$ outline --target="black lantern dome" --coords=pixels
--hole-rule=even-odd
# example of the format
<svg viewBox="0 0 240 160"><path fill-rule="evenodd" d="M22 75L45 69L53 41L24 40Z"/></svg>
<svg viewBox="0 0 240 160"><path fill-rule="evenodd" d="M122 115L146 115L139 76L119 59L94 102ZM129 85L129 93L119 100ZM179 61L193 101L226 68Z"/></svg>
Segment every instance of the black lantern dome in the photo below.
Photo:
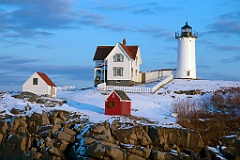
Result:
<svg viewBox="0 0 240 160"><path fill-rule="evenodd" d="M188 25L188 22L186 22L186 24L182 27L181 28L181 34L178 33L180 32L176 32L175 34L175 38L186 37L192 37L197 38L198 34L197 36L197 32L194 32L194 34L192 34L192 27Z"/></svg>
<svg viewBox="0 0 240 160"><path fill-rule="evenodd" d="M192 27L188 25L188 22L186 22L186 24L182 27L181 28L181 33L182 37L191 37L192 35Z"/></svg>

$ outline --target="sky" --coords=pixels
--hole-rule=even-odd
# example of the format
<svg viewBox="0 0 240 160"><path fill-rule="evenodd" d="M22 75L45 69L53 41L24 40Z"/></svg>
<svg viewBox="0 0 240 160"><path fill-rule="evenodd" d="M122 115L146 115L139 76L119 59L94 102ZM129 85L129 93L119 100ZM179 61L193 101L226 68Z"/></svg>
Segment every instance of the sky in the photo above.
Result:
<svg viewBox="0 0 240 160"><path fill-rule="evenodd" d="M141 67L141 71L148 71L158 69L171 69L176 68L177 56L177 41L174 36L187 21L192 28L192 30L198 32L198 38L196 41L196 53L197 77L201 79L235 81L240 81L240 0L211 0L207 1L199 0L184 0L178 1L174 0L133 0L129 1L123 0L113 0L109 1L103 0L56 0L52 1L48 0L0 0L0 90L20 90L23 83L36 71L43 72L47 74L57 86L68 86L73 85L79 88L93 86L93 70L94 66L93 59L97 46L102 45L115 45L120 42L125 38L128 45L139 45L143 63Z"/></svg>

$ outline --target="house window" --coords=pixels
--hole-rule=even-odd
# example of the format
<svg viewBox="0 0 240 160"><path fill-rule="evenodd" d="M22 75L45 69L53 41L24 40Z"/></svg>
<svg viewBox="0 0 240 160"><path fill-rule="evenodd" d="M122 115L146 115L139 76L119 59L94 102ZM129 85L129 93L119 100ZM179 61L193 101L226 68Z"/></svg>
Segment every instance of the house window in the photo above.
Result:
<svg viewBox="0 0 240 160"><path fill-rule="evenodd" d="M135 74L136 77L138 72L138 71L136 69Z"/></svg>
<svg viewBox="0 0 240 160"><path fill-rule="evenodd" d="M138 65L138 57L135 58L136 66Z"/></svg>
<svg viewBox="0 0 240 160"><path fill-rule="evenodd" d="M33 78L33 85L38 85L38 78Z"/></svg>
<svg viewBox="0 0 240 160"><path fill-rule="evenodd" d="M133 77L133 68L131 68L131 77Z"/></svg>
<svg viewBox="0 0 240 160"><path fill-rule="evenodd" d="M123 76L123 67L114 67L113 70L113 76Z"/></svg>
<svg viewBox="0 0 240 160"><path fill-rule="evenodd" d="M115 54L114 57L114 62L123 62L124 56L121 54Z"/></svg>

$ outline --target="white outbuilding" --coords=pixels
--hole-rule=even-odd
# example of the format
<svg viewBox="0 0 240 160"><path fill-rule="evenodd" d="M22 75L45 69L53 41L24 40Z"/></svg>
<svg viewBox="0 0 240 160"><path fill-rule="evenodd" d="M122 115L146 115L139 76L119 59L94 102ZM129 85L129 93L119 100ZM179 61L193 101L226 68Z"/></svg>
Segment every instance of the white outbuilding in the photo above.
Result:
<svg viewBox="0 0 240 160"><path fill-rule="evenodd" d="M178 41L177 59L177 63L176 78L185 78L196 79L196 65L195 40L196 40L198 36L197 32L192 33L192 27L189 26L187 22L186 23L181 29L181 33L177 32L175 33L175 37Z"/></svg>
<svg viewBox="0 0 240 160"><path fill-rule="evenodd" d="M24 91L31 92L36 94L39 95L45 95L52 98L56 97L56 86L53 82L45 73L40 72L36 72L23 84L22 89Z"/></svg>

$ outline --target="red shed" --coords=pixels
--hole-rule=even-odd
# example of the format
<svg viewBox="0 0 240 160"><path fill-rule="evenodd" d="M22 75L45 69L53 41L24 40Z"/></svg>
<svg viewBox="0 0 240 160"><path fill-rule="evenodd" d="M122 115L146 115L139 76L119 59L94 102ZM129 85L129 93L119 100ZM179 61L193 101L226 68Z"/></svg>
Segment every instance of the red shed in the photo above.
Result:
<svg viewBox="0 0 240 160"><path fill-rule="evenodd" d="M126 95L124 91L117 90L113 90L110 94L105 100L105 115L116 115L131 114L131 99Z"/></svg>

